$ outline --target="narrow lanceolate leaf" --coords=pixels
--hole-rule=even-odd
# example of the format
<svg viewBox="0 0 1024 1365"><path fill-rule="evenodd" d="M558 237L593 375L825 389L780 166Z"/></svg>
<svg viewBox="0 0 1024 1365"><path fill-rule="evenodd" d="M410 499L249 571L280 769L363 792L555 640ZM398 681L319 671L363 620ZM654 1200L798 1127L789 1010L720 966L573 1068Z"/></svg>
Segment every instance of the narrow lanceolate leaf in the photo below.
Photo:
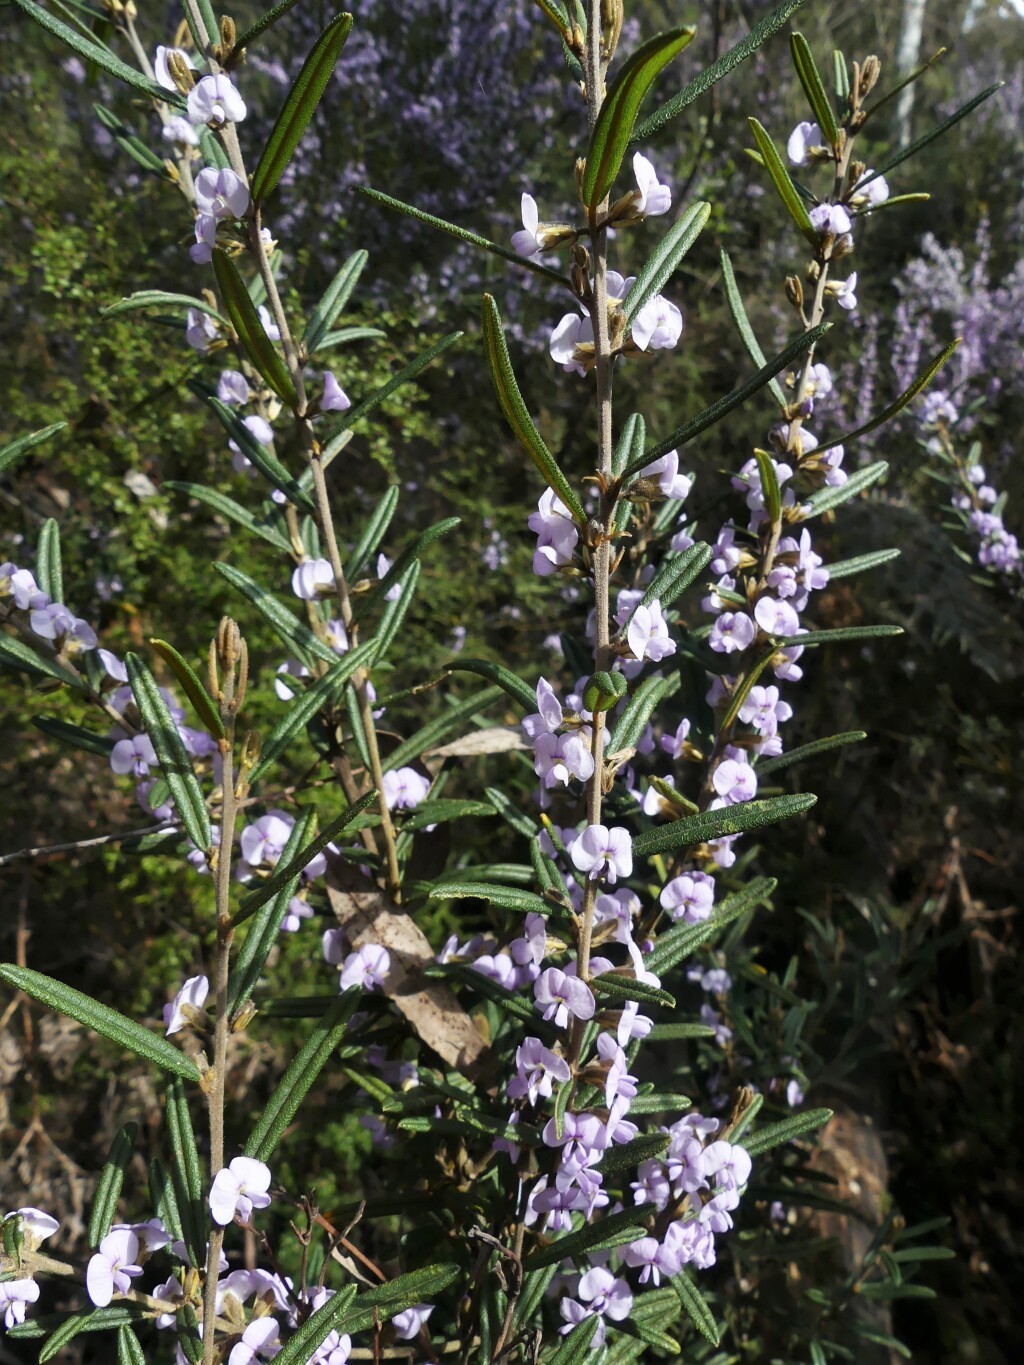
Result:
<svg viewBox="0 0 1024 1365"><path fill-rule="evenodd" d="M839 138L839 132L832 106L816 67L811 49L805 37L799 33L791 33L790 38L791 54L797 74L814 117L830 146L836 148Z"/></svg>
<svg viewBox="0 0 1024 1365"><path fill-rule="evenodd" d="M641 413L632 413L624 425L617 444L613 452L612 471L616 477L625 478L629 472L634 472L644 464L649 462L645 454L646 425Z"/></svg>
<svg viewBox="0 0 1024 1365"><path fill-rule="evenodd" d="M384 494L367 521L360 539L354 547L346 565L346 574L349 580L354 582L362 575L372 556L377 550L393 518L399 499L399 489L397 485L391 485Z"/></svg>
<svg viewBox="0 0 1024 1365"><path fill-rule="evenodd" d="M363 643L340 658L320 679L300 693L288 712L263 742L260 759L249 775L250 784L255 786L284 753L295 737L325 705L337 700L345 683L359 670L371 662L377 649L376 640L370 640Z"/></svg>
<svg viewBox="0 0 1024 1365"><path fill-rule="evenodd" d="M7 471L19 458L63 429L68 425L62 420L28 435L19 438L0 449L0 476Z"/></svg>
<svg viewBox="0 0 1024 1365"><path fill-rule="evenodd" d="M111 134L118 146L130 157L146 170L163 178L168 178L168 169L166 163L159 157L110 110L98 103L93 106L98 120Z"/></svg>
<svg viewBox="0 0 1024 1365"><path fill-rule="evenodd" d="M841 733L816 740L769 758L758 758L756 768L759 777L823 753L863 741L867 738L867 732L856 731Z"/></svg>
<svg viewBox="0 0 1024 1365"><path fill-rule="evenodd" d="M336 663L338 656L303 623L298 619L274 597L248 576L233 566L217 561L213 566L215 570L248 599L264 617L282 640L307 664L315 659L332 664Z"/></svg>
<svg viewBox="0 0 1024 1365"><path fill-rule="evenodd" d="M169 480L162 483L162 491L170 490L182 493L208 506L214 511L232 521L286 553L291 553L291 545L286 537L251 511L220 492L202 485L190 482Z"/></svg>
<svg viewBox="0 0 1024 1365"><path fill-rule="evenodd" d="M168 1085L166 1093L166 1126L171 1149L171 1177L177 1208L182 1226L183 1238L190 1262L195 1267L202 1265L206 1243L206 1214L203 1198L203 1178L186 1094L180 1078L174 1078Z"/></svg>
<svg viewBox="0 0 1024 1365"><path fill-rule="evenodd" d="M769 1125L744 1138L743 1145L751 1157L757 1156L777 1146L784 1144L805 1133L821 1127L833 1117L833 1111L825 1108L806 1111L780 1122Z"/></svg>
<svg viewBox="0 0 1024 1365"><path fill-rule="evenodd" d="M247 288L232 260L218 247L213 253L213 264L218 286L232 324L248 357L270 387L282 401L294 409L297 405L297 397L293 381L283 360L265 331Z"/></svg>
<svg viewBox="0 0 1024 1365"><path fill-rule="evenodd" d="M503 246L469 230L407 204L387 194L362 186L354 186L357 192L388 208L407 215L437 230L549 279L567 288L571 288L571 281L569 277L550 266L523 256L510 247Z"/></svg>
<svg viewBox="0 0 1024 1365"><path fill-rule="evenodd" d="M36 673L52 678L81 690L85 687L83 680L69 669L41 652L35 650L18 638L0 633L0 665L31 673Z"/></svg>
<svg viewBox="0 0 1024 1365"><path fill-rule="evenodd" d="M829 581L867 571L892 561L900 556L901 552L898 548L890 548L838 561L834 561L828 565Z"/></svg>
<svg viewBox="0 0 1024 1365"><path fill-rule="evenodd" d="M693 27L678 27L654 36L634 52L620 69L607 91L591 134L581 189L582 199L592 215L609 191L617 175L632 134L641 102L662 69L690 43L696 31Z"/></svg>
<svg viewBox="0 0 1024 1365"><path fill-rule="evenodd" d="M468 671L484 677L498 685L528 712L532 712L536 706L536 693L525 681L503 666L487 660L472 658L464 658L460 656L446 665L447 672Z"/></svg>
<svg viewBox="0 0 1024 1365"><path fill-rule="evenodd" d="M184 657L169 643L159 639L151 638L148 643L170 667L203 724L215 739L222 739L225 733L223 724L216 707L195 671Z"/></svg>
<svg viewBox="0 0 1024 1365"><path fill-rule="evenodd" d="M347 258L336 273L327 289L309 317L302 338L311 354L316 350L349 299L368 260L368 253L364 250L358 250Z"/></svg>
<svg viewBox="0 0 1024 1365"><path fill-rule="evenodd" d="M669 451L683 446L719 421L757 392L767 386L780 404L785 404L785 396L775 377L787 368L832 328L833 323L826 321L798 337L767 363L750 331L749 335L759 358L754 360L762 367L738 388L725 395L695 417L678 428L644 455L642 460L632 463L625 472L629 475L639 472L640 468Z"/></svg>
<svg viewBox="0 0 1024 1365"><path fill-rule="evenodd" d="M687 817L642 833L633 839L633 853L643 857L682 847L694 846L725 835L756 830L781 820L805 813L816 803L817 797L809 793L752 801Z"/></svg>
<svg viewBox="0 0 1024 1365"><path fill-rule="evenodd" d="M440 980L456 983L481 996L494 1002L500 1010L518 1020L547 1041L556 1041L558 1036L557 1027L537 1016L536 1008L522 994L512 991L491 978L485 976L468 964L461 963L430 964L423 969L423 976L429 980Z"/></svg>
<svg viewBox="0 0 1024 1365"><path fill-rule="evenodd" d="M291 504L309 516L314 516L316 512L315 502L266 445L259 441L233 410L214 396L206 396L204 400L221 422L230 437L237 445L241 452L272 486L284 494Z"/></svg>
<svg viewBox="0 0 1024 1365"><path fill-rule="evenodd" d="M244 1155L268 1162L309 1089L340 1043L363 992L354 988L343 993L314 1027L305 1043L288 1067L270 1098L244 1148Z"/></svg>
<svg viewBox="0 0 1024 1365"><path fill-rule="evenodd" d="M545 1365L581 1365L589 1359L594 1338L601 1319L598 1314L590 1314L575 1325L560 1341L553 1351L544 1357Z"/></svg>
<svg viewBox="0 0 1024 1365"><path fill-rule="evenodd" d="M195 1063L162 1037L116 1011L79 991L39 972L11 964L0 964L0 980L53 1010L72 1018L136 1055L170 1073L194 1082L198 1080L199 1073Z"/></svg>
<svg viewBox="0 0 1024 1365"><path fill-rule="evenodd" d="M771 137L757 119L750 117L748 122L762 158L776 191L797 227L809 242L817 247L819 236L811 223L804 201L796 187Z"/></svg>
<svg viewBox="0 0 1024 1365"><path fill-rule="evenodd" d="M779 523L781 516L781 496L774 462L768 452L755 448L755 455L764 493L765 505L770 521L774 524Z"/></svg>
<svg viewBox="0 0 1024 1365"><path fill-rule="evenodd" d="M122 1324L117 1331L117 1355L118 1365L146 1365L145 1356L138 1338L130 1326Z"/></svg>
<svg viewBox="0 0 1024 1365"><path fill-rule="evenodd" d="M723 247L720 252L720 261L727 300L732 316L748 354L754 363L763 369L766 365L765 356L752 330L737 284L731 260ZM769 383L770 390L780 406L785 407L787 401L782 386L773 378Z"/></svg>
<svg viewBox="0 0 1024 1365"><path fill-rule="evenodd" d="M104 1308L91 1308L83 1309L66 1318L49 1337L40 1350L38 1357L40 1365L58 1355L70 1341L80 1334L113 1330L123 1326L142 1321L149 1311L142 1305L128 1302L110 1305ZM16 1326L7 1334L16 1338L20 1335ZM32 1327L36 1325L30 1319L22 1327ZM25 1332L26 1336L35 1336L37 1332Z"/></svg>
<svg viewBox="0 0 1024 1365"><path fill-rule="evenodd" d="M186 832L200 850L207 852L212 848L212 835L209 814L188 753L154 677L144 662L136 655L129 653L125 660L129 681L145 730L151 741Z"/></svg>
<svg viewBox="0 0 1024 1365"><path fill-rule="evenodd" d="M672 1136L667 1133L654 1133L640 1136L627 1143L609 1148L599 1162L600 1169L604 1174L624 1170L634 1171L644 1161L658 1157L667 1147ZM631 1105L630 1113L635 1112Z"/></svg>
<svg viewBox="0 0 1024 1365"><path fill-rule="evenodd" d="M579 499L544 442L527 409L513 371L498 309L492 296L485 294L483 302L483 329L488 362L499 401L506 419L524 450L531 458L545 482L558 496L579 526L586 525L586 515Z"/></svg>
<svg viewBox="0 0 1024 1365"><path fill-rule="evenodd" d="M330 79L343 46L352 28L352 14L344 13L335 18L322 32L303 65L276 121L251 182L251 194L254 202L261 203L272 193L289 163Z"/></svg>
<svg viewBox="0 0 1024 1365"><path fill-rule="evenodd" d="M354 1333L370 1329L375 1321L390 1318L410 1307L434 1298L464 1274L462 1267L454 1263L438 1263L402 1275L360 1293L352 1305L351 1314L344 1319L343 1331ZM293 1361L284 1365L294 1365ZM306 1359L300 1356L296 1360Z"/></svg>
<svg viewBox="0 0 1024 1365"><path fill-rule="evenodd" d="M544 915L551 913L552 907L551 903L532 892L519 887L467 880L463 881L449 881L437 884L430 890L429 897L433 900L482 899L502 909L507 909L520 914L537 913Z"/></svg>
<svg viewBox="0 0 1024 1365"><path fill-rule="evenodd" d="M50 736L79 749L108 757L114 746L115 740L54 717L37 717L32 721L36 727Z"/></svg>
<svg viewBox="0 0 1024 1365"><path fill-rule="evenodd" d="M155 1157L149 1164L148 1173L148 1185L150 1198L153 1210L162 1221L174 1240L179 1241L184 1240L184 1232L179 1207L170 1174L164 1162Z"/></svg>
<svg viewBox="0 0 1024 1365"><path fill-rule="evenodd" d="M38 585L54 602L63 603L63 580L59 525L55 519L50 518L43 522L37 541L35 576Z"/></svg>
<svg viewBox="0 0 1024 1365"><path fill-rule="evenodd" d="M355 1285L344 1285L303 1323L275 1357L279 1365L303 1365L313 1357L331 1332L336 1330L343 1331L357 1293Z"/></svg>
<svg viewBox="0 0 1024 1365"><path fill-rule="evenodd" d="M608 753L614 753L637 743L654 711L663 700L677 690L679 683L678 675L671 675L666 678L654 676L646 677L630 698L612 731L607 747Z"/></svg>
<svg viewBox="0 0 1024 1365"><path fill-rule="evenodd" d="M705 226L711 213L711 205L701 200L687 209L661 240L639 274L621 308L628 324L651 297L660 293Z"/></svg>
<svg viewBox="0 0 1024 1365"><path fill-rule="evenodd" d="M158 290L143 290L126 297L102 310L101 315L107 317L154 307L169 308L175 310L197 310L211 317L226 328L230 326L229 322L214 306L204 299L192 296Z"/></svg>
<svg viewBox="0 0 1024 1365"><path fill-rule="evenodd" d="M113 1141L106 1161L101 1171L93 1201L88 1228L88 1244L92 1247L97 1247L109 1231L115 1215L127 1165L131 1158L137 1131L137 1123L129 1122L120 1128Z"/></svg>
<svg viewBox="0 0 1024 1365"><path fill-rule="evenodd" d="M144 76L139 70L120 59L105 45L65 23L33 0L14 0L20 9L31 19L89 62L94 63L115 78L155 99L180 108L184 106L184 98L175 91L166 90Z"/></svg>
<svg viewBox="0 0 1024 1365"><path fill-rule="evenodd" d="M833 643L879 638L889 638L903 635L904 629L896 624L878 624L852 627L841 627L809 632L799 636L801 645L811 647Z"/></svg>
<svg viewBox="0 0 1024 1365"><path fill-rule="evenodd" d="M837 99L842 103L848 100L850 89L849 74L845 57L841 50L833 49L833 81Z"/></svg>
<svg viewBox="0 0 1024 1365"><path fill-rule="evenodd" d="M397 597L386 603L380 619L375 638L376 642L376 651L374 655L374 663L385 660L410 607L418 585L422 566L418 560L413 560L397 585Z"/></svg>
<svg viewBox="0 0 1024 1365"><path fill-rule="evenodd" d="M761 877L754 880L740 891L729 896L715 907L711 918L695 924L678 924L659 935L652 950L644 960L644 968L662 976L680 962L693 954L696 950L730 923L768 901L777 884L774 879ZM676 1028L676 1024L659 1027Z"/></svg>
<svg viewBox="0 0 1024 1365"><path fill-rule="evenodd" d="M590 984L595 995L608 997L613 1000L634 1001L652 1005L661 1005L672 1010L677 1002L670 993L649 983L609 972L600 974L592 979Z"/></svg>
<svg viewBox="0 0 1024 1365"><path fill-rule="evenodd" d="M531 1271L564 1259L575 1258L591 1251L607 1249L633 1241L645 1234L637 1232L656 1211L655 1205L641 1205L609 1215L540 1247L524 1260L524 1270Z"/></svg>
<svg viewBox="0 0 1024 1365"><path fill-rule="evenodd" d="M327 351L338 348L359 340L384 338L387 334L383 329L365 326L351 326L328 332L323 335L318 342L316 347L311 350L311 354L315 351Z"/></svg>
<svg viewBox="0 0 1024 1365"><path fill-rule="evenodd" d="M410 545L406 547L375 586L358 605L357 615L361 618L386 596L404 574L412 561L419 558L432 543L452 531L462 523L459 517L448 517L418 535Z"/></svg>
<svg viewBox="0 0 1024 1365"><path fill-rule="evenodd" d="M897 166L914 155L949 130L981 104L1002 88L1004 82L1000 81L990 86L969 101L946 120L926 133L873 170L860 183L861 187L880 176L888 174Z"/></svg>
<svg viewBox="0 0 1024 1365"><path fill-rule="evenodd" d="M670 1282L677 1294L684 1310L697 1329L712 1345L718 1347L720 1340L720 1333L713 1314L702 1295L685 1269L671 1278Z"/></svg>
<svg viewBox="0 0 1024 1365"><path fill-rule="evenodd" d="M444 337L426 352L397 373L381 388L344 413L339 425L335 429L335 433L350 429L401 387L415 378L442 354L461 339L464 333L459 330Z"/></svg>
<svg viewBox="0 0 1024 1365"><path fill-rule="evenodd" d="M485 689L458 703L416 732L383 759L384 771L396 769L417 759L420 755L437 746L452 733L463 728L463 724L503 696L501 687L494 686Z"/></svg>
<svg viewBox="0 0 1024 1365"><path fill-rule="evenodd" d="M806 0L784 0L781 4L757 24L748 35L716 61L704 69L678 93L657 109L633 131L631 142L636 143L647 139L680 113L755 52L769 38L783 28L791 16Z"/></svg>
<svg viewBox="0 0 1024 1365"><path fill-rule="evenodd" d="M850 476L846 483L838 487L822 487L805 500L802 506L803 513L802 520L809 519L839 505L863 492L887 473L888 463L884 461L878 461L859 470Z"/></svg>
<svg viewBox="0 0 1024 1365"><path fill-rule="evenodd" d="M279 0L279 3L275 5L256 20L237 37L234 46L234 52L240 52L245 48L257 37L293 7L297 0Z"/></svg>
<svg viewBox="0 0 1024 1365"><path fill-rule="evenodd" d="M851 442L883 425L905 408L930 382L961 344L962 338L957 338L951 343L922 370L894 402L861 426L841 437L831 438L821 443L820 448L826 450L838 444Z"/></svg>

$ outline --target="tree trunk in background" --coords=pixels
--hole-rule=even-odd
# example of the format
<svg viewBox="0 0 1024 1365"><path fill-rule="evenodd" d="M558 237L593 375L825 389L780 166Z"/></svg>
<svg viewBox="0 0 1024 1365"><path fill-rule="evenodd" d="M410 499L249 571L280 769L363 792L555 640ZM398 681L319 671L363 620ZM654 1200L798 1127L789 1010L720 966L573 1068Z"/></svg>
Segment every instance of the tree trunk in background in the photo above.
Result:
<svg viewBox="0 0 1024 1365"><path fill-rule="evenodd" d="M910 74L919 63L925 12L927 0L904 0L901 29L896 50L897 77L901 79ZM902 148L907 146L911 140L911 123L916 90L916 82L905 87L898 96L896 112L896 122L898 145Z"/></svg>

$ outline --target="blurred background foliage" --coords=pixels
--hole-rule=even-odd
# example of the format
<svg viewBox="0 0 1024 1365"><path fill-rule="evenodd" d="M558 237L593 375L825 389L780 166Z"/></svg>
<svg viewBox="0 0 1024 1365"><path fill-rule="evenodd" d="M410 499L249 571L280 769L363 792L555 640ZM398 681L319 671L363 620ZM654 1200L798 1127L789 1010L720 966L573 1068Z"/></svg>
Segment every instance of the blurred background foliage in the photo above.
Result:
<svg viewBox="0 0 1024 1365"><path fill-rule="evenodd" d="M875 1223L893 1209L908 1225L949 1215L939 1237L957 1256L928 1269L939 1299L897 1298L891 1326L925 1365L1017 1360L1024 1191L1014 1120L1021 1079L1019 1000L1024 638L1020 602L973 572L942 515L948 499L910 417L865 441L855 457L890 459L889 481L820 532L827 561L897 544L903 557L863 578L839 580L817 600L821 626L897 621L905 639L818 651L796 693L791 743L864 727L866 743L780 775L785 789L820 793L811 819L777 829L759 865L781 881L774 908L721 947L735 984L723 1017L753 1048L679 1045L665 1064L694 1080L714 1070L720 1088L796 1076L811 1101L838 1110L814 1160L833 1191ZM453 327L468 331L460 346L363 424L330 473L340 529L352 531L390 482L403 488L387 551L444 515L462 517L460 530L434 550L395 659L394 688L441 676L456 645L527 675L561 666L548 638L580 615L572 594L532 577L525 519L538 491L493 403L475 330L482 288L494 290L511 324L527 401L568 469L586 470L592 420L586 386L559 375L544 351L554 305L539 286L351 193L365 183L505 241L527 187L552 219L563 212L582 121L555 43L523 0L502 11L457 0L363 0L335 83L277 201L290 312L312 305L345 255L366 246L371 264L346 320L385 328L387 340L360 343L330 360L355 400ZM99 99L159 148L149 117L6 8L0 50L0 442L62 418L69 428L1 483L0 557L28 562L43 519L60 520L68 600L118 653L158 634L198 660L221 613L240 615L256 670L248 724L265 730L279 711L271 683L281 648L207 565L221 557L286 593L280 558L162 485L167 479L205 481L255 503L186 379L218 370L184 346L181 325L100 311L135 288L197 288L184 250L189 230L173 192L120 155L92 112ZM893 191L929 190L932 200L876 216L858 234L861 308L829 336L821 355L844 379L844 393L814 423L835 435L896 394L911 332L924 348L969 330L977 357L957 374L994 482L1010 494L1007 524L1018 530L1024 487L1016 446L1022 412L1022 17L994 0L929 0L921 59L943 44L952 52L920 82L911 119L915 136L997 78L1005 90L890 179ZM779 210L744 151L748 113L782 139L804 111L779 38L646 148L666 180L714 203L712 221L668 291L685 309L684 343L671 357L623 366L616 398L662 433L728 390L748 368L719 289L718 247L730 250L755 328L769 352L791 328L781 280L799 261ZM211 929L209 886L177 862L109 842L4 865L1 950L153 1021L179 979L200 967ZM44 1204L83 1237L83 1203L125 1105L158 1132L160 1101L147 1076L66 1022L8 1010L0 1016L0 1167L5 1205ZM80 719L68 704L9 674L0 695L0 852L119 834L146 820L101 758L62 749L31 724L39 713ZM788 1359L794 1320L815 1310L803 1294L829 1255L843 1274L860 1251L856 1219L792 1209L822 1241L810 1262L770 1251L752 1213L744 1224L744 1262L715 1272L730 1304L730 1360ZM371 1147L336 1084L290 1142L281 1176L315 1180L324 1206L346 1196ZM799 21L817 52L877 53L890 76L907 5L810 2ZM256 147L328 7L310 2L269 33L242 75ZM700 25L685 74L725 49L770 7L761 0L644 1L627 8L633 37L682 18ZM709 530L721 512L721 473L741 464L770 414L767 400L740 410L686 452L698 476L692 505ZM232 1060L235 1094L266 1094L301 1025L278 1019L250 1032ZM492 820L419 838L426 875L486 842L488 858L517 857L512 833ZM288 995L325 989L316 921L282 942L273 980ZM460 769L450 791L475 795L497 775L525 794L533 774L507 755ZM447 683L390 708L397 733L445 703ZM435 941L489 927L486 918L445 914L425 925ZM157 6L138 21L149 45L171 41ZM892 108L874 131L878 161L896 145ZM645 244L623 240L623 270Z"/></svg>

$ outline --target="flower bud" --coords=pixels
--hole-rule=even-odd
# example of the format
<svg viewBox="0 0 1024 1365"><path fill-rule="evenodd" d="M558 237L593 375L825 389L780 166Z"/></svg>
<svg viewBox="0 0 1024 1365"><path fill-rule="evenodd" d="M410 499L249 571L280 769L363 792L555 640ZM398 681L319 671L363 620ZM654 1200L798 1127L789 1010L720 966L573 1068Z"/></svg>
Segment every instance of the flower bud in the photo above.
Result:
<svg viewBox="0 0 1024 1365"><path fill-rule="evenodd" d="M221 16L220 31L220 41L225 53L234 47L236 38L236 30L235 21L229 16Z"/></svg>
<svg viewBox="0 0 1024 1365"><path fill-rule="evenodd" d="M602 671L594 674L589 678L583 689L582 697L584 709L596 713L610 710L626 695L628 683L623 674Z"/></svg>
<svg viewBox="0 0 1024 1365"><path fill-rule="evenodd" d="M167 70L177 89L180 94L186 97L195 85L194 74L180 53L175 51L171 51L167 53Z"/></svg>
<svg viewBox="0 0 1024 1365"><path fill-rule="evenodd" d="M790 304L795 308L802 308L803 302L803 290L801 282L797 276L787 276L785 283L786 296Z"/></svg>
<svg viewBox="0 0 1024 1365"><path fill-rule="evenodd" d="M25 1241L24 1226L24 1219L20 1213L14 1213L5 1219L2 1226L2 1245L5 1256L14 1261L16 1270L21 1264L21 1256Z"/></svg>
<svg viewBox="0 0 1024 1365"><path fill-rule="evenodd" d="M881 73L881 64L879 58L875 55L869 55L864 61L859 73L858 94L861 100L866 98L877 83Z"/></svg>
<svg viewBox="0 0 1024 1365"><path fill-rule="evenodd" d="M250 999L246 1001L231 1019L230 1027L232 1034L244 1031L257 1013L256 1007Z"/></svg>

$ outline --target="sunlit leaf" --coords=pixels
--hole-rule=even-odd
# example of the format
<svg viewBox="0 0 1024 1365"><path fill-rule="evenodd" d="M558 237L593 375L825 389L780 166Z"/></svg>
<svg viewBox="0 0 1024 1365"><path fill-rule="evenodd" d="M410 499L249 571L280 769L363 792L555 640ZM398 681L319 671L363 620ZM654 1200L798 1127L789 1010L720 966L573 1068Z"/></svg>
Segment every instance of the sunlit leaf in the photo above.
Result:
<svg viewBox="0 0 1024 1365"><path fill-rule="evenodd" d="M200 850L208 853L212 846L211 824L202 791L182 739L154 677L143 660L130 652L125 659L129 682L146 732L152 744L186 832Z"/></svg>

